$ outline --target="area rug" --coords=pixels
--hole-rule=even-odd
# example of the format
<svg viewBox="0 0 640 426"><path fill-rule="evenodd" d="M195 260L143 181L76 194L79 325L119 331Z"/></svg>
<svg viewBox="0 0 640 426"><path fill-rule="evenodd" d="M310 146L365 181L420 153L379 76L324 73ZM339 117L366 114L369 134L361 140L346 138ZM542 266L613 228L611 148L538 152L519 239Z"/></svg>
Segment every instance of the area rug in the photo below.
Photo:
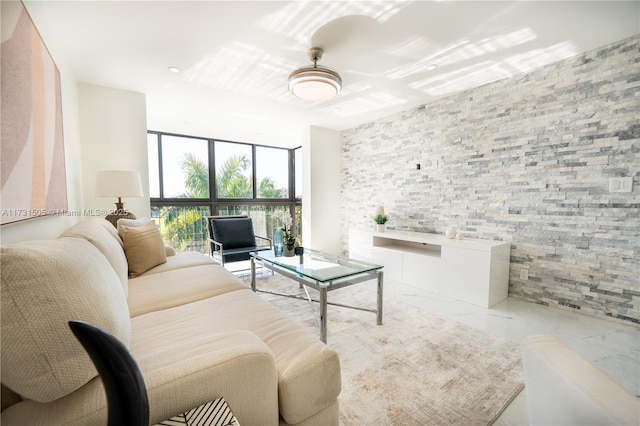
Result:
<svg viewBox="0 0 640 426"><path fill-rule="evenodd" d="M496 338L485 332L466 325L451 321L394 300L385 300L383 325L377 327L374 313L333 306L328 306L328 343L340 355L342 374L342 391L339 398L341 424L346 426L359 425L491 425L524 386L519 347L517 343ZM318 329L308 302L264 293L257 293L317 335ZM365 307L375 307L375 287L366 283L340 289L329 293L328 301ZM257 287L303 295L297 283L277 275L258 278ZM317 292L310 290L312 297L317 298Z"/></svg>

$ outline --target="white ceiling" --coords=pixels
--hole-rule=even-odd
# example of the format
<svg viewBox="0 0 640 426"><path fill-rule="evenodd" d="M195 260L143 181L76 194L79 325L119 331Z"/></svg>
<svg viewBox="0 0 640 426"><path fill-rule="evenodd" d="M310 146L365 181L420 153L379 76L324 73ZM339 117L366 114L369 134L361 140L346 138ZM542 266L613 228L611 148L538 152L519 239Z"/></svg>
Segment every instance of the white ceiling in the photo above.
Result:
<svg viewBox="0 0 640 426"><path fill-rule="evenodd" d="M24 1L55 60L64 62L79 81L144 93L147 99L148 129L246 142L293 147L299 145L303 129L311 125L341 130L423 104L436 98L524 72L640 33L640 1L517 1L269 1ZM313 45L326 49L320 64L336 70L343 77L344 89L337 97L322 103L299 100L287 91L287 76L296 68L310 65L305 51ZM167 71L171 65L182 69L178 74ZM425 69L431 63L439 66L431 72Z"/></svg>

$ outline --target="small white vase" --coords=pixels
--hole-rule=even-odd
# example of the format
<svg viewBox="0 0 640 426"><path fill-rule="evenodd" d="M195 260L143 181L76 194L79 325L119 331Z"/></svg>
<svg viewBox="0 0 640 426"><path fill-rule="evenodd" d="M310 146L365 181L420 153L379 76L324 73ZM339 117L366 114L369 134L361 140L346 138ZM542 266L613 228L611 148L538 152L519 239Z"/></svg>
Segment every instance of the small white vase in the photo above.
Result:
<svg viewBox="0 0 640 426"><path fill-rule="evenodd" d="M376 231L379 232L385 232L385 228L386 228L385 224L376 224Z"/></svg>
<svg viewBox="0 0 640 426"><path fill-rule="evenodd" d="M452 239L456 238L457 232L456 228L453 226L447 229L445 234L447 238Z"/></svg>

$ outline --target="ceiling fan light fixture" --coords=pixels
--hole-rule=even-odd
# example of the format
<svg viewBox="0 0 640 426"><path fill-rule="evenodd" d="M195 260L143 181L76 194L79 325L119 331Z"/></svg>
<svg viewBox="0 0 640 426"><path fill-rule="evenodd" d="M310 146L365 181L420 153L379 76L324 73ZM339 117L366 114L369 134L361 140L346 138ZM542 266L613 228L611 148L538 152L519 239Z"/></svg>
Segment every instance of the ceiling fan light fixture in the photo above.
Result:
<svg viewBox="0 0 640 426"><path fill-rule="evenodd" d="M323 49L319 48L311 48L308 52L309 58L314 62L313 66L301 68L293 72L289 75L288 84L289 91L299 98L314 101L321 101L329 99L337 95L342 89L342 79L338 73L328 68L317 66L317 61L322 57Z"/></svg>

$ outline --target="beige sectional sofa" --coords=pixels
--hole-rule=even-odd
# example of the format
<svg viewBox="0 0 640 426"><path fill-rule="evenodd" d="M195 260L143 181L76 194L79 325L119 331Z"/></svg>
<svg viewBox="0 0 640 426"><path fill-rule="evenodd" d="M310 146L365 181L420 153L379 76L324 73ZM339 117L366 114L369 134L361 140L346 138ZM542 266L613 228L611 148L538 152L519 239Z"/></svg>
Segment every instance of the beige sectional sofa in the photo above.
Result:
<svg viewBox="0 0 640 426"><path fill-rule="evenodd" d="M81 222L66 231L56 240L32 241L2 248L0 260L2 288L2 406L1 421L3 425L91 425L106 424L107 407L103 387L90 359L68 328L67 322L72 319L87 321L108 330L127 345L140 368L147 387L151 423L158 422L220 397L225 398L242 426L279 424L329 425L338 424L338 398L341 388L340 365L337 353L252 291L248 286L204 255L195 252L165 256L165 261L134 278L128 276L132 268L127 233L122 239L110 223L100 218ZM150 250L142 256L145 261L153 257Z"/></svg>

